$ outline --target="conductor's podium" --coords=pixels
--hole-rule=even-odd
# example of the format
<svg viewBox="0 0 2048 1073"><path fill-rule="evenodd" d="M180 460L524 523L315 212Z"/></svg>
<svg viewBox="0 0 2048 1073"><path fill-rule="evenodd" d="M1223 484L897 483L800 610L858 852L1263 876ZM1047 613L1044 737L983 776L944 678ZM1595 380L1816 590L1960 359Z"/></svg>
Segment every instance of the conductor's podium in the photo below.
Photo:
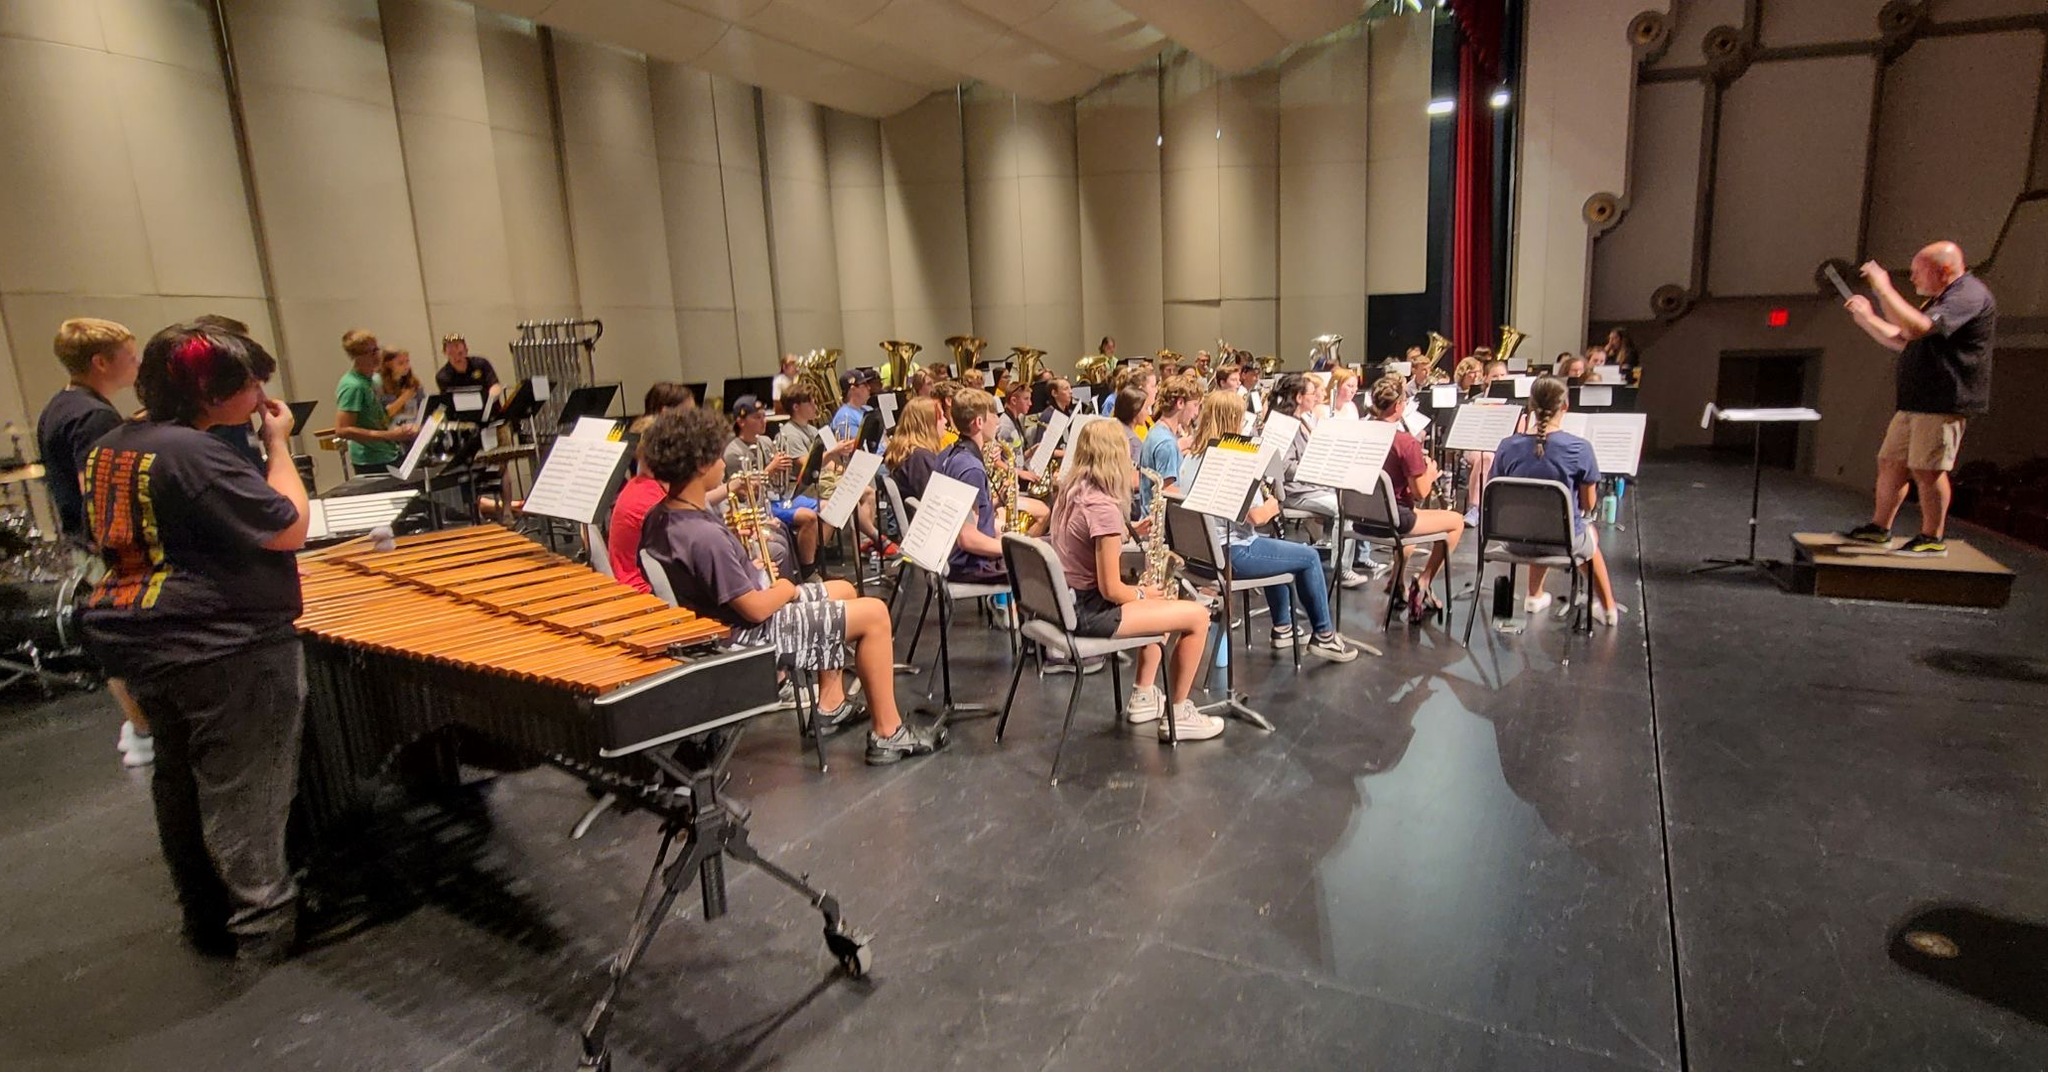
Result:
<svg viewBox="0 0 2048 1073"><path fill-rule="evenodd" d="M1852 543L1838 533L1801 532L1793 534L1794 554L1790 569L1793 590L1818 596L1999 609L2008 603L2014 572L1962 539L1949 536L1946 556L1925 558L1891 554L1891 550L1904 544L1904 538L1895 538L1888 548Z"/></svg>

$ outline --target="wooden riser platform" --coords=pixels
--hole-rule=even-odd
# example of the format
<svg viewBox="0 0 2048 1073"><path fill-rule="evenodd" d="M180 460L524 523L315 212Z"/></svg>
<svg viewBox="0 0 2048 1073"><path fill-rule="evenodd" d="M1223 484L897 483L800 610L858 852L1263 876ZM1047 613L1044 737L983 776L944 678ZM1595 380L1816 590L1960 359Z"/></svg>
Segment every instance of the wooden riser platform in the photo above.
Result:
<svg viewBox="0 0 2048 1073"><path fill-rule="evenodd" d="M1820 596L1973 607L1998 608L2008 604L2014 572L1962 539L1948 538L1948 555L1936 558L1906 557L1847 544L1839 533L1794 533L1791 587L1798 592ZM1894 539L1894 548L1904 540Z"/></svg>

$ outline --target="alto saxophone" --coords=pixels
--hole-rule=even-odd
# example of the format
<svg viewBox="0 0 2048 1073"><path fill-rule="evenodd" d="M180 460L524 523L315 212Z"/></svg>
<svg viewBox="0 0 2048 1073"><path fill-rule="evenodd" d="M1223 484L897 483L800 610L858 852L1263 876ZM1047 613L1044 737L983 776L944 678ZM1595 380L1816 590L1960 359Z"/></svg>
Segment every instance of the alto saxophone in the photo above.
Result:
<svg viewBox="0 0 2048 1073"><path fill-rule="evenodd" d="M1029 519L1019 507L1016 471L1014 458L1008 446L997 439L992 438L982 447L983 462L989 474L992 496L1002 512L1002 523L1005 531L1023 533L1029 529Z"/></svg>
<svg viewBox="0 0 2048 1073"><path fill-rule="evenodd" d="M1155 471L1143 469L1141 473L1152 482L1153 494L1148 504L1147 515L1149 526L1144 546L1144 568L1139 581L1140 589L1156 589L1166 593L1174 584L1184 563L1183 558L1168 547L1165 533L1167 500L1165 479Z"/></svg>

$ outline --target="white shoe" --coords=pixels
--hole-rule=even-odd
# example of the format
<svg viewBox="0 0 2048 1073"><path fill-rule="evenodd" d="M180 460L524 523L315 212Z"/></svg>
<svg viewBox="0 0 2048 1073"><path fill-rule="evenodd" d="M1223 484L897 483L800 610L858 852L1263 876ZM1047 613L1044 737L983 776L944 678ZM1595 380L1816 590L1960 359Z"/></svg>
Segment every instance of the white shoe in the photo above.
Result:
<svg viewBox="0 0 2048 1073"><path fill-rule="evenodd" d="M1525 614L1533 615L1541 613L1553 603L1554 597L1547 591L1532 597L1525 598L1524 605Z"/></svg>
<svg viewBox="0 0 2048 1073"><path fill-rule="evenodd" d="M1347 663L1357 659L1358 652L1334 634L1330 636L1314 638L1307 649L1311 654L1332 662Z"/></svg>
<svg viewBox="0 0 2048 1073"><path fill-rule="evenodd" d="M1207 740L1222 735L1226 721L1220 717L1208 715L1200 712L1191 700L1185 700L1173 706L1170 723L1162 721L1159 728L1159 736L1162 741L1180 740L1185 741Z"/></svg>
<svg viewBox="0 0 2048 1073"><path fill-rule="evenodd" d="M137 734L132 736L127 746L123 751L123 766L129 768L136 768L152 765L154 761L154 748L152 735Z"/></svg>
<svg viewBox="0 0 2048 1073"><path fill-rule="evenodd" d="M1126 718L1130 724L1137 725L1157 721L1161 716L1165 703L1162 691L1156 687L1133 687L1126 708Z"/></svg>
<svg viewBox="0 0 2048 1073"><path fill-rule="evenodd" d="M133 747L135 736L134 725L123 719L117 741L117 751L125 753Z"/></svg>
<svg viewBox="0 0 2048 1073"><path fill-rule="evenodd" d="M1346 589L1354 589L1368 583L1371 579L1371 575L1361 573L1354 569L1345 568L1340 575L1340 586Z"/></svg>
<svg viewBox="0 0 2048 1073"><path fill-rule="evenodd" d="M1292 625L1274 627L1270 634L1272 646L1275 650L1285 651L1298 643L1296 632Z"/></svg>
<svg viewBox="0 0 2048 1073"><path fill-rule="evenodd" d="M1594 621L1611 628L1617 626L1620 615L1624 609L1617 604L1602 609L1597 607L1593 613Z"/></svg>

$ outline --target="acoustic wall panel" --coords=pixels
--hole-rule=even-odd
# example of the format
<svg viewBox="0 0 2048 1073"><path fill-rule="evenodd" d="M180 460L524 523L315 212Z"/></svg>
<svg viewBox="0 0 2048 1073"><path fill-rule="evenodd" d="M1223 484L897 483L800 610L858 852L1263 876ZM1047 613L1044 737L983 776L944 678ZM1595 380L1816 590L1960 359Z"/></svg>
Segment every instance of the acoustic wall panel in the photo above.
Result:
<svg viewBox="0 0 2048 1073"><path fill-rule="evenodd" d="M1146 71L1111 79L1075 103L1081 250L1083 351L1091 351L1098 337L1115 336L1123 349L1137 351L1165 346L1191 353L1193 349L1166 335L1163 311L1163 259L1160 162L1161 137L1158 85L1154 72ZM1075 356L1053 353L1048 359L1056 370L1070 370Z"/></svg>
<svg viewBox="0 0 2048 1073"><path fill-rule="evenodd" d="M888 251L897 338L918 342L929 352L944 353L942 339L969 329L972 319L963 140L959 96L955 93L933 94L914 107L882 121L883 194L887 213Z"/></svg>
<svg viewBox="0 0 2048 1073"><path fill-rule="evenodd" d="M1297 365L1306 353L1306 341L1330 332L1345 337L1355 357L1364 341L1367 249L1367 205L1377 186L1368 166L1368 67L1371 47L1362 27L1301 49L1281 65L1278 75L1278 230L1279 336L1277 353Z"/></svg>
<svg viewBox="0 0 2048 1073"><path fill-rule="evenodd" d="M1699 82L1647 83L1637 88L1631 170L1626 191L1629 206L1621 221L1595 240L1592 311L1595 320L1637 320L1651 316L1650 293L1667 283L1691 288L1692 253L1700 186L1701 140L1706 94Z"/></svg>
<svg viewBox="0 0 2048 1073"><path fill-rule="evenodd" d="M819 106L765 91L762 100L769 193L775 313L782 349L807 350L840 333L840 300L837 258L833 245L831 195L825 157L823 114Z"/></svg>
<svg viewBox="0 0 2048 1073"><path fill-rule="evenodd" d="M1427 289L1429 150L1432 119L1428 114L1433 49L1431 24L1425 19L1396 19L1374 25L1370 33L1368 160L1373 195L1368 201L1366 291L1372 294L1407 294Z"/></svg>
<svg viewBox="0 0 2048 1073"><path fill-rule="evenodd" d="M883 173L880 122L873 119L833 111L826 115L825 131L828 172L832 188L834 243L841 284L841 336L822 345L846 350L841 369L873 365L876 341L895 337L894 299L889 259L887 211L883 194Z"/></svg>
<svg viewBox="0 0 2048 1073"><path fill-rule="evenodd" d="M1719 132L1708 282L1711 293L1726 296L1806 293L1812 289L1814 269L1827 257L1852 257L1857 246L1866 165L1867 123L1874 92L1875 60L1867 56L1846 56L1756 64L1724 94Z"/></svg>

